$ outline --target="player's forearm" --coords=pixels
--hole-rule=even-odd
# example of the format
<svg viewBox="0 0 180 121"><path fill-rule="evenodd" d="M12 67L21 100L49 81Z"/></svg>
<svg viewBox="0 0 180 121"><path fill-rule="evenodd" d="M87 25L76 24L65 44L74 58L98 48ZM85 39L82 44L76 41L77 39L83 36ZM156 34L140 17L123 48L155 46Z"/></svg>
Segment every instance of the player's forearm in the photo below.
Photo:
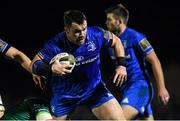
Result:
<svg viewBox="0 0 180 121"><path fill-rule="evenodd" d="M161 65L158 59L155 59L157 60L152 63L152 68L155 79L157 85L157 89L159 90L163 88L165 88L164 77Z"/></svg>
<svg viewBox="0 0 180 121"><path fill-rule="evenodd" d="M6 53L5 56L7 58L13 60L17 62L25 69L29 72L31 73L30 69L30 65L31 61L26 55L17 49L13 47L10 47Z"/></svg>
<svg viewBox="0 0 180 121"><path fill-rule="evenodd" d="M20 53L16 55L15 58L16 61L21 64L21 66L29 72L31 73L30 66L31 61L26 55L21 52L18 52Z"/></svg>
<svg viewBox="0 0 180 121"><path fill-rule="evenodd" d="M113 35L113 42L112 47L114 47L114 51L116 56L117 63L118 65L116 66L121 66L125 67L126 65L126 61L124 48L121 42L121 41L117 36Z"/></svg>

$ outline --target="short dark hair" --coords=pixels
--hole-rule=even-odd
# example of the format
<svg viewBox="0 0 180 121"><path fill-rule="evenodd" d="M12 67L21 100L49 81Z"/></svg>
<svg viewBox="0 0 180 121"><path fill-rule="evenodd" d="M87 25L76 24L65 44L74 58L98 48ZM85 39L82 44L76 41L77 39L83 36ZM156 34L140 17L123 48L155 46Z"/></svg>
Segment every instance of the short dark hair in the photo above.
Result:
<svg viewBox="0 0 180 121"><path fill-rule="evenodd" d="M65 26L69 26L70 25L74 22L78 24L83 24L84 20L86 20L86 17L83 12L82 12L78 10L69 10L65 12L64 13L64 24Z"/></svg>
<svg viewBox="0 0 180 121"><path fill-rule="evenodd" d="M116 17L119 19L122 19L123 20L125 24L127 24L129 17L129 13L128 9L123 6L122 4L118 4L118 5L111 7L105 10L106 15L107 14L110 13L113 13L115 16Z"/></svg>

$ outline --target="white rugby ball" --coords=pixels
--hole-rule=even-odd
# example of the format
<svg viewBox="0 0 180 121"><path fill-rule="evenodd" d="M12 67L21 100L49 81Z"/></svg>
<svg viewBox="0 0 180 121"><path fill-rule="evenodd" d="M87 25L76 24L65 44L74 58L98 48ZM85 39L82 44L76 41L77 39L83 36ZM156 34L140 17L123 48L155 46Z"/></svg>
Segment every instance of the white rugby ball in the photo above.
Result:
<svg viewBox="0 0 180 121"><path fill-rule="evenodd" d="M61 64L71 65L74 66L70 69L73 69L76 63L75 64L75 59L73 55L66 52L63 52L58 54L52 58L49 64L53 64L57 59Z"/></svg>

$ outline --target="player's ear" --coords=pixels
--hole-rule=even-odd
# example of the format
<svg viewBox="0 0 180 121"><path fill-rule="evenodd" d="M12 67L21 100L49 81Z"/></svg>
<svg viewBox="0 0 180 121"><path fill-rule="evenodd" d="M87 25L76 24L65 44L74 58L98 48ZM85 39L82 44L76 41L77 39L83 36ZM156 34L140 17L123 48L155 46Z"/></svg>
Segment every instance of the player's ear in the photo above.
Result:
<svg viewBox="0 0 180 121"><path fill-rule="evenodd" d="M122 24L123 23L122 19L118 19L117 21L117 25Z"/></svg>

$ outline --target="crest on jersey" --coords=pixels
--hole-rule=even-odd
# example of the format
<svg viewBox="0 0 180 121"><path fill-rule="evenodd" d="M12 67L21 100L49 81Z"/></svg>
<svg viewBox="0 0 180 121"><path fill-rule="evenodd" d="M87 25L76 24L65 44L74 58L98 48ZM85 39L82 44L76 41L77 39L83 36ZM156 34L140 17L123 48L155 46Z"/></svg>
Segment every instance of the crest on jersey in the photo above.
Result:
<svg viewBox="0 0 180 121"><path fill-rule="evenodd" d="M94 42L92 41L91 41L87 43L88 45L87 46L87 50L90 51L94 51L96 48L96 46Z"/></svg>
<svg viewBox="0 0 180 121"><path fill-rule="evenodd" d="M151 47L151 46L147 39L144 39L140 41L140 46L144 51Z"/></svg>

